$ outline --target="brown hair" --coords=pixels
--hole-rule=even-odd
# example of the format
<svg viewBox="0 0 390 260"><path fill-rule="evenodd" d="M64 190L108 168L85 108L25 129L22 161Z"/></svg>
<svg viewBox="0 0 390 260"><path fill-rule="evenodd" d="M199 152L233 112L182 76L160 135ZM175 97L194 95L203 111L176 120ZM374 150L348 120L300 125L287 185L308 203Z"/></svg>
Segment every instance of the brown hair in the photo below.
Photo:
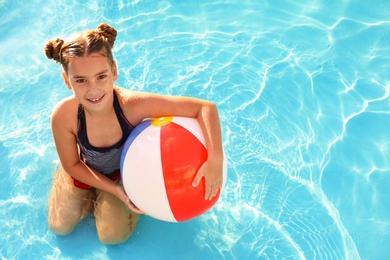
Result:
<svg viewBox="0 0 390 260"><path fill-rule="evenodd" d="M82 57L94 53L98 53L107 58L111 66L114 61L112 52L111 50L114 44L116 38L117 32L114 28L105 23L98 25L97 30L88 30L84 32L78 34L76 38L73 39L66 42L63 40L58 38L51 40L47 42L44 48L46 56L50 59L52 59L61 64L65 72L67 72L70 59L77 57Z"/></svg>

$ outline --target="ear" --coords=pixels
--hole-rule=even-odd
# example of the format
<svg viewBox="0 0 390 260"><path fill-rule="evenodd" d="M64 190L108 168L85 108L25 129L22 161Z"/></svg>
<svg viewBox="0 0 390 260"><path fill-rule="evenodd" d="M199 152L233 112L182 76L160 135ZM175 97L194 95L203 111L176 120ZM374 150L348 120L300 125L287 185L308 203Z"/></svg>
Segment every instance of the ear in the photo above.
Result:
<svg viewBox="0 0 390 260"><path fill-rule="evenodd" d="M118 77L118 74L116 62L114 61L112 65L112 68L111 68L113 75L113 81L116 81Z"/></svg>
<svg viewBox="0 0 390 260"><path fill-rule="evenodd" d="M62 76L64 80L64 82L68 88L68 89L72 90L72 87L69 80L68 74L64 71L62 72Z"/></svg>

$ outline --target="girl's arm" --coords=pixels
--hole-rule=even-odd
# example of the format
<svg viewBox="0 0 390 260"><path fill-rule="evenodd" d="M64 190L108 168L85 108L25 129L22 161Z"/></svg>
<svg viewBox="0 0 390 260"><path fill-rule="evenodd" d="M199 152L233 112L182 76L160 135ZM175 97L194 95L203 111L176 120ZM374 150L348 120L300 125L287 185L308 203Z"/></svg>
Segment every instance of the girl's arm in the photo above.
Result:
<svg viewBox="0 0 390 260"><path fill-rule="evenodd" d="M211 199L215 196L222 185L222 177L223 155L221 131L219 117L217 108L215 104L211 102L193 98L185 97L175 97L165 96L149 93L139 93L129 92L125 90L121 90L123 97L124 106L123 106L125 115L130 121L136 125L141 122L144 118L151 117L168 116L172 115L197 118L202 129L208 151L208 158L199 171L193 182L194 187L198 185L202 177L204 177L206 185L205 200Z"/></svg>
<svg viewBox="0 0 390 260"><path fill-rule="evenodd" d="M52 132L55 144L60 161L65 171L74 178L82 182L109 193L117 197L129 207L133 211L137 213L143 213L130 201L121 185L114 182L100 173L91 169L80 160L76 142L75 131L72 127L77 125L74 121L74 113L68 113L72 111L70 101L62 103L54 109L51 119Z"/></svg>
<svg viewBox="0 0 390 260"><path fill-rule="evenodd" d="M202 128L203 132L206 142L208 153L208 159L206 163L200 168L197 175L194 180L193 185L196 186L199 184L200 180L203 176L205 177L206 185L205 199L211 199L216 195L218 191L222 186L222 179L223 157L222 140L219 117L217 108L215 104L209 102L202 105L202 106L197 116L197 118Z"/></svg>

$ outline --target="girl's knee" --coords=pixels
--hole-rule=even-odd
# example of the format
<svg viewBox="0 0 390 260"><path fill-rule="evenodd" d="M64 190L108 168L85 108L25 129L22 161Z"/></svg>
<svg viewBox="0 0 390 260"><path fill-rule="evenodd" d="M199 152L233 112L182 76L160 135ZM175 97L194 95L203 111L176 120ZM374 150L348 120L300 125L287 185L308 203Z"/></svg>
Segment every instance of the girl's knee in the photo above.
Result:
<svg viewBox="0 0 390 260"><path fill-rule="evenodd" d="M49 220L48 226L49 224L49 229L54 233L58 235L64 236L70 234L74 230L75 226L76 225L66 225L63 223L58 222L60 221L51 221Z"/></svg>
<svg viewBox="0 0 390 260"><path fill-rule="evenodd" d="M123 234L119 236L118 235L112 236L105 234L103 235L99 235L99 239L103 244L112 245L120 244L126 242L130 236L131 235L125 235Z"/></svg>
<svg viewBox="0 0 390 260"><path fill-rule="evenodd" d="M139 215L131 212L128 216L126 220L120 220L116 222L108 222L102 223L101 221L97 222L97 228L99 239L102 243L107 244L113 245L125 242L128 240L133 233L135 229L139 219Z"/></svg>
<svg viewBox="0 0 390 260"><path fill-rule="evenodd" d="M99 231L98 229L98 233L99 239L103 244L107 244L112 245L119 244L127 241L131 235L132 231L124 229L117 229L113 228L108 225L104 225L102 228L101 226Z"/></svg>

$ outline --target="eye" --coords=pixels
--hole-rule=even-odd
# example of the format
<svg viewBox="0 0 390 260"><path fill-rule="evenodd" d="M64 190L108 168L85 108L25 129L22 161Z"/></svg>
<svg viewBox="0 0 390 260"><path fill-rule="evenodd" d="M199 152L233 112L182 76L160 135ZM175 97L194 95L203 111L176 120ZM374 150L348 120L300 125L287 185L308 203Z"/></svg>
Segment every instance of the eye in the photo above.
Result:
<svg viewBox="0 0 390 260"><path fill-rule="evenodd" d="M98 79L101 80L106 78L108 76L104 74L102 74L98 76Z"/></svg>
<svg viewBox="0 0 390 260"><path fill-rule="evenodd" d="M77 78L76 83L81 84L86 82L86 79L78 79Z"/></svg>

